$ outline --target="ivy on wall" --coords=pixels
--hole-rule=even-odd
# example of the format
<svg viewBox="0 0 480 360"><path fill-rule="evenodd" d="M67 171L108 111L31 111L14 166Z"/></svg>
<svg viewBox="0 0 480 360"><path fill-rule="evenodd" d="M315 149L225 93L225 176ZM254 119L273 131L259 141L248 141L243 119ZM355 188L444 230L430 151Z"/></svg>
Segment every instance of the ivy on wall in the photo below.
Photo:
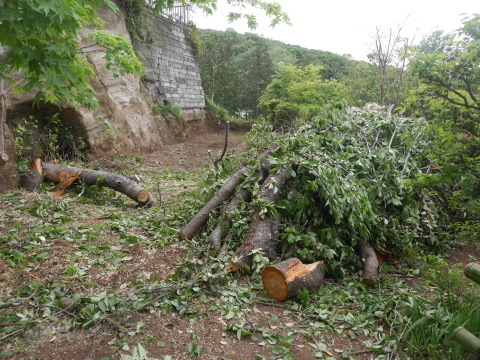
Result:
<svg viewBox="0 0 480 360"><path fill-rule="evenodd" d="M152 33L148 26L147 27L146 18L150 15L145 5L144 1L140 0L114 0L117 4L124 12L125 16L126 26L132 40L136 39L145 42L149 44L153 43L153 38Z"/></svg>

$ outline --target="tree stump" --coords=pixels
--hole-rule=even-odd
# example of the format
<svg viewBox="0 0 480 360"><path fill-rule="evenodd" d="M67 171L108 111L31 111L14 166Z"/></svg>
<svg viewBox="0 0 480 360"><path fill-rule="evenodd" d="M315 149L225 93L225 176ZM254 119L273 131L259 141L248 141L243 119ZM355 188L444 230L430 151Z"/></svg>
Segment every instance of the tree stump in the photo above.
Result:
<svg viewBox="0 0 480 360"><path fill-rule="evenodd" d="M314 291L322 285L325 277L325 264L321 261L307 265L303 264L298 258L290 258L273 266L265 268L262 273L263 285L269 296L278 301L285 301L298 295L304 289L310 291Z"/></svg>
<svg viewBox="0 0 480 360"><path fill-rule="evenodd" d="M43 181L42 168L42 162L40 156L36 156L29 162L29 170L25 171L20 174L20 186L26 190L32 192L37 192Z"/></svg>
<svg viewBox="0 0 480 360"><path fill-rule="evenodd" d="M20 174L20 186L26 190L30 192L37 192L42 183L43 179L42 175L35 171L29 170L28 170L21 173Z"/></svg>

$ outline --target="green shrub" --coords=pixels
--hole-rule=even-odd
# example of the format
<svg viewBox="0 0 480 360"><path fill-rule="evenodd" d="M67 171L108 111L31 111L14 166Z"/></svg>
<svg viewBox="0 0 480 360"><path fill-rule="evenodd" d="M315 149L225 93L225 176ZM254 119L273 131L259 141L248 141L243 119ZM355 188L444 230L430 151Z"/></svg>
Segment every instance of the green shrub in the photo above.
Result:
<svg viewBox="0 0 480 360"><path fill-rule="evenodd" d="M210 98L206 97L206 101L207 117L210 119L230 120L230 117L227 110L222 107L214 102Z"/></svg>
<svg viewBox="0 0 480 360"><path fill-rule="evenodd" d="M274 76L272 81L268 86L260 99L260 105L265 106L269 112L269 120L278 125L298 125L321 114L323 108L327 106L337 108L341 108L345 90L344 86L335 80L323 80L321 74L323 67L319 66L310 65L302 67L280 63L277 72Z"/></svg>
<svg viewBox="0 0 480 360"><path fill-rule="evenodd" d="M161 114L167 122L168 123L172 122L174 120L179 120L183 119L184 115L181 108L175 105L168 102L165 102L167 103L163 106L156 104L152 106L152 113L155 115Z"/></svg>
<svg viewBox="0 0 480 360"><path fill-rule="evenodd" d="M40 120L32 116L28 117L16 122L13 129L15 141L17 167L19 171L26 170L28 162L34 156L41 156L44 161L81 159L84 158L84 153L88 146L84 138L80 136L76 135L74 128L70 125L62 121L57 113L50 117Z"/></svg>

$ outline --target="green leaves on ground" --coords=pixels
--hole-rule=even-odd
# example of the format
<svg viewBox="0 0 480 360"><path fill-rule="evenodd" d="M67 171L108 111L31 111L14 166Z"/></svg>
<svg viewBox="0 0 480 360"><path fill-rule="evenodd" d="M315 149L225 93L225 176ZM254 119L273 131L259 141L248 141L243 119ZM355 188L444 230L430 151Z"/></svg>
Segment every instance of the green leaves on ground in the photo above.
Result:
<svg viewBox="0 0 480 360"><path fill-rule="evenodd" d="M426 121L388 115L383 109L372 107L361 109L356 108L337 112L325 111L315 119L304 124L295 132L278 135L268 126L255 126L250 135L249 142L258 146L276 143L281 146L274 154L272 164L289 167L290 176L289 183L276 207L283 217L284 227L281 234L286 244L283 250L308 262L325 259L330 271L345 275L345 267L358 240L363 240L406 255L414 249L438 248L442 246L442 229L438 221L439 212L427 191L418 190L411 186L418 178L427 160L423 154L425 148L429 146L424 134Z"/></svg>

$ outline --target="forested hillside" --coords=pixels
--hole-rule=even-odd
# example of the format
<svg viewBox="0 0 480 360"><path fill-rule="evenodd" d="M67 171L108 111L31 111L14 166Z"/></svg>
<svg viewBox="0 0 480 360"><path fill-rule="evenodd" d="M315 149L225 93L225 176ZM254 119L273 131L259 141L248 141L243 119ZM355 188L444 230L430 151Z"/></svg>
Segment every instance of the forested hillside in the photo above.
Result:
<svg viewBox="0 0 480 360"><path fill-rule="evenodd" d="M348 71L349 66L353 63L345 57L325 51L307 49L299 46L286 44L279 41L267 39L252 33L241 34L232 29L221 31L198 29L200 41L199 52L199 59L204 89L209 98L226 109L233 115L237 111L244 111L244 117L248 111L248 117L256 118L260 115L266 115L266 110L259 107L259 98L270 82L272 76L278 68L278 64L301 66L310 65L322 65L321 74L325 80L342 78Z"/></svg>
<svg viewBox="0 0 480 360"><path fill-rule="evenodd" d="M394 39L391 32L388 37L377 33L378 47L371 49L370 62L352 60L349 56L344 56L325 51L308 49L274 40L264 38L258 35L250 33L241 34L232 29L225 31L199 29L194 32L198 37L197 41L198 57L206 97L224 108L232 115L255 119L262 116L267 116L268 104L262 103L260 99L275 74L280 77L287 72L292 73L310 67L310 74L304 74L311 80L317 80L319 86L324 88L321 97L324 103L334 101L338 106L340 101L349 105L362 106L370 102L385 105L397 104L406 97L406 93L412 86L412 80L405 72L405 62L402 58L403 51L407 56L409 52L408 43L399 37ZM309 99L316 104L319 97ZM388 45L387 49L380 48Z"/></svg>

